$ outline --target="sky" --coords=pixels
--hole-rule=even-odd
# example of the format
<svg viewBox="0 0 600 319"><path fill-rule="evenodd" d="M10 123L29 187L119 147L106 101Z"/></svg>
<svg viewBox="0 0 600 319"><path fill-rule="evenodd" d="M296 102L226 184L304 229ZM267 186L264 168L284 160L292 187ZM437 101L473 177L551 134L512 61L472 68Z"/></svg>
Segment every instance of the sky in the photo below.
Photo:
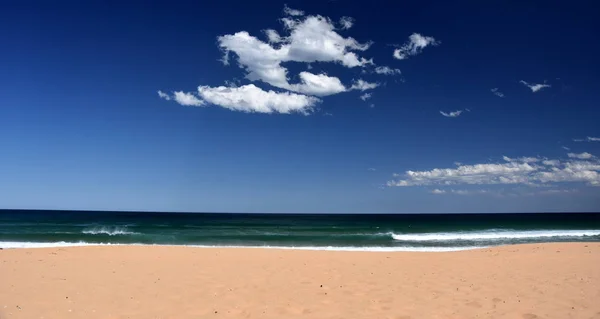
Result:
<svg viewBox="0 0 600 319"><path fill-rule="evenodd" d="M326 213L464 213L574 211L600 211L600 43L595 1L372 1L367 4L360 1L220 1L209 4L201 1L63 1L4 1L0 5L0 208L203 212Z"/></svg>

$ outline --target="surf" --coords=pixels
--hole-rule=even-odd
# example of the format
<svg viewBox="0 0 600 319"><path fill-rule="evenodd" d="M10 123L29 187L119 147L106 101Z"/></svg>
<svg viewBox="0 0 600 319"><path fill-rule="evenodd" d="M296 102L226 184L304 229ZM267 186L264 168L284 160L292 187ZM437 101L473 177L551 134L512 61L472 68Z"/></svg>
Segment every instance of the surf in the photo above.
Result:
<svg viewBox="0 0 600 319"><path fill-rule="evenodd" d="M491 231L456 232L434 233L425 233L403 234L389 233L394 240L409 242L426 242L471 241L526 239L573 238L579 238L596 236L600 236L600 230L534 230L526 231L504 230L495 230Z"/></svg>

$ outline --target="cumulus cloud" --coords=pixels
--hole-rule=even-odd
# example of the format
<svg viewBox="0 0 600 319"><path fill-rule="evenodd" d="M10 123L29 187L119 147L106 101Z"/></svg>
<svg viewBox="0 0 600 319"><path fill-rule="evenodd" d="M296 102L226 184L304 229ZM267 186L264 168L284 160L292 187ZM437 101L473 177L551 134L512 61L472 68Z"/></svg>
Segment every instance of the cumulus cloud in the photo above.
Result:
<svg viewBox="0 0 600 319"><path fill-rule="evenodd" d="M373 89L379 86L381 84L377 83L372 83L365 81L361 79L357 79L359 80L355 80L350 89L351 90L358 90L363 91Z"/></svg>
<svg viewBox="0 0 600 319"><path fill-rule="evenodd" d="M574 153L569 153L567 154L569 158L586 159L590 159L594 157L592 154L585 152L581 153L578 153L580 154Z"/></svg>
<svg viewBox="0 0 600 319"><path fill-rule="evenodd" d="M591 137L589 136L583 139L573 139L573 141L578 142L600 142L600 137ZM159 94L160 96L160 93Z"/></svg>
<svg viewBox="0 0 600 319"><path fill-rule="evenodd" d="M503 98L505 95L501 92L500 92L498 88L492 88L491 91L493 94L499 97Z"/></svg>
<svg viewBox="0 0 600 319"><path fill-rule="evenodd" d="M321 74L317 75L307 72L302 72L299 74L300 80L300 84L291 84L288 88L289 90L310 95L323 96L340 93L346 91L346 89L339 79L339 78L327 76L326 74Z"/></svg>
<svg viewBox="0 0 600 319"><path fill-rule="evenodd" d="M365 101L371 98L372 97L372 93L365 93L359 97L361 100Z"/></svg>
<svg viewBox="0 0 600 319"><path fill-rule="evenodd" d="M463 112L463 110L458 110L456 111L450 112L448 113L441 111L440 112L443 116L448 117L454 118L460 116Z"/></svg>
<svg viewBox="0 0 600 319"><path fill-rule="evenodd" d="M455 168L436 168L424 171L407 171L403 174L394 174L395 179L388 181L387 185L403 187L414 186L442 185L492 185L497 184L539 186L551 186L557 183L569 182L574 183L578 182L593 186L600 186L600 160L588 153L570 154L567 160L542 159L538 157L505 158L503 163L488 163L469 165L460 164Z"/></svg>
<svg viewBox="0 0 600 319"><path fill-rule="evenodd" d="M376 74L389 75L400 74L400 70L384 66L375 66L373 60L360 55L371 47L372 42L360 42L353 38L340 35L338 31L351 28L354 24L354 18L342 17L336 24L329 18L319 15L306 15L303 11L284 6L284 17L280 19L284 30L264 29L262 39L243 31L217 36L217 43L223 54L222 63L228 65L233 61L244 71L245 79L254 83L242 86L241 83L226 82L226 86L213 87L204 85L199 86L197 93L175 92L171 94L158 91L159 97L166 100L173 100L180 104L188 106L198 106L210 104L238 111L268 113L290 113L294 112L307 114L320 101L320 97L356 90L364 91L376 88L381 83L372 83L359 79L345 85L340 78L324 73L313 73L304 71L291 75L285 64L289 62L305 63L310 71L312 62L333 63L349 68L373 67ZM407 56L417 54L426 46L437 45L437 41L430 37L425 37L415 33L409 38L409 42L399 48L399 52ZM257 86L259 82L283 91L268 90ZM364 101L371 95L361 95Z"/></svg>
<svg viewBox="0 0 600 319"><path fill-rule="evenodd" d="M237 56L237 62L246 72L246 78L252 81L262 81L275 87L301 93L323 96L340 93L346 90L339 78L305 72L300 74L301 84L290 84L288 76L288 70L281 64L285 62L302 62L306 63L319 62L334 62L350 68L373 64L372 59L368 60L360 56L355 52L368 50L370 43L361 43L350 37L344 38L336 32L333 23L328 18L317 15L299 18L287 17L282 19L290 36L282 36L276 31L270 28L264 31L270 43L279 43L278 48L266 43L244 31L218 37L218 45L224 53L223 60L229 63L230 52Z"/></svg>
<svg viewBox="0 0 600 319"><path fill-rule="evenodd" d="M424 48L428 46L435 46L441 43L432 37L427 36L423 36L418 33L413 33L409 38L407 42L398 48L394 50L393 55L395 59L403 60L421 53Z"/></svg>
<svg viewBox="0 0 600 319"><path fill-rule="evenodd" d="M205 104L205 102L201 100L193 94L180 91L178 92L174 92L173 95L173 99L178 103L185 106L201 106Z"/></svg>
<svg viewBox="0 0 600 319"><path fill-rule="evenodd" d="M218 87L200 86L198 89L199 96L205 101L231 110L247 112L268 113L291 113L296 112L305 114L312 109L315 104L319 102L319 98L287 92L265 91L252 84L247 85L234 88L222 86Z"/></svg>
<svg viewBox="0 0 600 319"><path fill-rule="evenodd" d="M374 72L378 74L389 75L397 75L401 74L401 71L398 69L393 69L387 66L379 66L375 68Z"/></svg>
<svg viewBox="0 0 600 319"><path fill-rule="evenodd" d="M523 80L521 80L520 83L524 85L530 89L531 91L535 93L545 88L548 88L552 86L548 84L535 84L531 83L531 84Z"/></svg>
<svg viewBox="0 0 600 319"><path fill-rule="evenodd" d="M160 90L157 91L159 97L166 100L171 100L171 98L169 94L165 93Z"/></svg>
<svg viewBox="0 0 600 319"><path fill-rule="evenodd" d="M304 15L304 11L295 9L293 9L287 6L287 3L284 7L283 11L285 15L294 16L300 16Z"/></svg>
<svg viewBox="0 0 600 319"><path fill-rule="evenodd" d="M353 26L354 22L354 19L350 17L345 16L341 18L339 22L341 26L342 29L349 29Z"/></svg>

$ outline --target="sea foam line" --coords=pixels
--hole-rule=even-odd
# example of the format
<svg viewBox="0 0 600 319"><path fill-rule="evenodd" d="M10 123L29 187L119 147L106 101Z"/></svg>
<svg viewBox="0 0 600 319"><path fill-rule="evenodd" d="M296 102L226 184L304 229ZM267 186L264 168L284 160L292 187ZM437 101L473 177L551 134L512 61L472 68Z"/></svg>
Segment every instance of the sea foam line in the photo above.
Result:
<svg viewBox="0 0 600 319"><path fill-rule="evenodd" d="M43 248L66 247L95 246L166 246L170 247L177 246L201 248L228 248L269 249L292 250L330 251L353 251L376 252L445 252L467 250L483 248L488 248L485 246L454 247L410 247L406 246L402 247L372 247L338 246L249 246L205 245L176 245L154 244L130 244L108 243L67 242L62 241L60 242L0 242L0 248L10 249L19 248Z"/></svg>
<svg viewBox="0 0 600 319"><path fill-rule="evenodd" d="M572 238L590 236L600 236L600 230L540 230L538 231L495 231L473 232L432 233L404 234L400 234L390 233L395 240L404 241L422 242L425 241L452 241L469 240L473 241L482 240L507 239L520 239L553 238L557 237Z"/></svg>
<svg viewBox="0 0 600 319"><path fill-rule="evenodd" d="M140 234L140 233L128 231L126 227L93 227L94 228L82 230L84 231L81 232L85 234L98 235L107 235L111 236L124 235L136 235Z"/></svg>

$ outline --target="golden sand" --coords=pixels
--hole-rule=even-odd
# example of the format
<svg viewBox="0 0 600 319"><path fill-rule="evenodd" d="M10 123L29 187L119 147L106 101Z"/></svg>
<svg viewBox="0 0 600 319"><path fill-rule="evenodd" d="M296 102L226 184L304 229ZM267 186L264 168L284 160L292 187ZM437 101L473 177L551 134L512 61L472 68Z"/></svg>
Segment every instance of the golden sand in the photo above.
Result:
<svg viewBox="0 0 600 319"><path fill-rule="evenodd" d="M600 243L519 245L469 251L438 253L394 252L350 252L151 246L109 246L0 250L0 318L144 318L274 318L278 319L297 318L398 318L600 318Z"/></svg>

